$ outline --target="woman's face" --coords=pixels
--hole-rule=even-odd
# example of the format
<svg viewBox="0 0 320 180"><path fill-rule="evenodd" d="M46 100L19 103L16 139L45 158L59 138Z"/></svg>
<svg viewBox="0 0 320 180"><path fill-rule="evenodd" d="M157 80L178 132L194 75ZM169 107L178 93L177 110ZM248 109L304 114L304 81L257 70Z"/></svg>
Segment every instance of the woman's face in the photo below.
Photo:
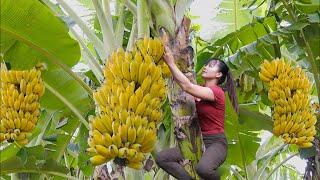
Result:
<svg viewBox="0 0 320 180"><path fill-rule="evenodd" d="M219 67L217 61L212 62L214 63L209 63L203 68L202 73L202 77L204 80L213 79L219 79L222 75L222 74L219 69Z"/></svg>

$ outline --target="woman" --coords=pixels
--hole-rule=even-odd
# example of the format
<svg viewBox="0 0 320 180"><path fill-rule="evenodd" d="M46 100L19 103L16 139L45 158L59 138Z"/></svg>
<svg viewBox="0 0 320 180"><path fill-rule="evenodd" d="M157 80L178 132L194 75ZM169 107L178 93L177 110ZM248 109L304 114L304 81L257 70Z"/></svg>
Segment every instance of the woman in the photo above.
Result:
<svg viewBox="0 0 320 180"><path fill-rule="evenodd" d="M223 61L216 59L210 60L204 68L202 73L202 77L205 81L204 86L193 84L190 81L178 68L175 64L173 55L169 47L165 46L165 53L164 57L165 61L169 67L173 77L183 90L195 97L197 112L204 143L206 149L195 168L198 175L202 178L206 180L221 179L217 171L218 167L225 161L227 154L227 141L224 133L225 99L224 90L219 86L227 79L226 85L229 97L234 108L238 112L237 98L235 93L235 89L231 75L227 66ZM172 148L160 152L156 158L156 163L164 170L171 175L180 180L185 180L192 179L191 177L179 162L183 161L183 157L178 148Z"/></svg>

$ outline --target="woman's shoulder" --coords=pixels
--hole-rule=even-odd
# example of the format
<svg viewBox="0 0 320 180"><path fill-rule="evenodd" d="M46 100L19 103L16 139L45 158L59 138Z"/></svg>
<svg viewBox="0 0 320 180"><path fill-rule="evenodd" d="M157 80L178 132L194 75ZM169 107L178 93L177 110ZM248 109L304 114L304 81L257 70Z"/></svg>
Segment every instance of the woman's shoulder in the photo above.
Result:
<svg viewBox="0 0 320 180"><path fill-rule="evenodd" d="M216 101L223 102L224 102L225 96L225 94L223 88L217 85L213 85L215 86L211 86L208 88L212 89L213 92L215 97Z"/></svg>
<svg viewBox="0 0 320 180"><path fill-rule="evenodd" d="M223 88L218 85L213 85L208 87L214 91L214 93L218 93L216 92L224 94L224 92Z"/></svg>

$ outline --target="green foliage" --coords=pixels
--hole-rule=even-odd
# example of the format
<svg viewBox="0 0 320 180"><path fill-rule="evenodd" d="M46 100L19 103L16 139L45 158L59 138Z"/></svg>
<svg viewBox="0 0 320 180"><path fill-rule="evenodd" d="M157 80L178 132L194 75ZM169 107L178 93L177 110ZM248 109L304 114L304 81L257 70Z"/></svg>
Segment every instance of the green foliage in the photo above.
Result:
<svg viewBox="0 0 320 180"><path fill-rule="evenodd" d="M31 148L23 148L21 149L14 144L10 145L1 151L1 162L1 174L21 172L40 173L63 177L67 177L68 170L60 162L71 140L73 135L80 123L68 106L64 102L70 103L84 117L93 107L88 93L79 83L80 76L76 81L75 76L71 76L71 68L80 60L80 49L78 43L69 36L67 27L62 21L52 14L50 10L40 2L35 0L27 0L9 1L5 0L1 2L1 38L1 52L4 56L4 60L9 63L12 69L28 69L33 67L38 63L45 63L47 68L43 72L42 77L46 84L53 88L52 92L47 89L41 100L41 108L45 108L47 112L54 112L59 111L59 113L47 114L42 118L38 124L38 129L34 131L36 138L30 144ZM45 146L31 146L35 144L41 144L43 142ZM57 92L61 97L56 97ZM61 101L63 97L65 102ZM39 127L42 127L41 131ZM50 120L55 119L55 121Z"/></svg>
<svg viewBox="0 0 320 180"><path fill-rule="evenodd" d="M301 66L307 71L313 72L309 62L310 54L306 55L307 42L318 69L320 69L319 57L320 35L319 1L313 0L295 0L290 2L287 7L280 1L248 0L241 1L231 0L223 0L220 5L218 14L213 20L220 23L225 30L218 32L213 32L212 42L206 42L197 37L196 72L200 72L204 64L212 57L221 58L227 62L239 86L237 90L240 104L240 115L236 115L231 106L227 95L225 129L229 144L227 160L221 168L223 175L232 179L262 179L268 177L269 173L291 154L299 152L295 146L283 147L281 139L271 137L260 146L260 138L261 130L272 131L273 123L269 115L270 105L267 95L267 89L259 79L258 74L260 63L265 59L272 59L276 57L284 57ZM95 169L88 161L90 157L86 154L88 131L84 124L80 124L79 113L82 119L86 119L89 114L94 114L94 106L84 82L82 73L75 74L71 68L78 63L81 55L78 42L71 38L68 32L73 23L63 23L62 19L66 20L66 16L59 18L46 6L41 1L33 0L2 0L0 17L1 25L0 51L2 60L10 64L11 69L28 69L33 67L38 63L45 63L47 67L43 72L42 77L51 90L47 90L41 101L42 114L41 119L33 134L30 144L26 147L20 147L15 144L1 144L0 161L1 177L8 179L7 173L28 173L28 177L32 179L50 178L59 179L76 179L80 177L75 171L80 170L81 177L90 177ZM172 34L174 27L174 22L165 17L172 18L171 8L175 6L179 7L174 18L181 19L183 12L191 1L171 1L165 2L155 1L151 9L153 18L150 23L152 34L157 35L156 26L167 24ZM169 102L163 104L164 114L164 121L158 128L158 144L155 152L175 145L171 112ZM161 179L168 178L167 174L155 166L152 172L146 173L127 171L129 179ZM122 46L127 47L135 16L125 7L124 14L124 34ZM269 178L276 179L283 177L295 178L301 175L292 167L285 163ZM102 46L90 41L93 37L84 40L95 58L101 60L95 50ZM301 158L311 157L316 153L315 148L299 150ZM97 36L103 41L102 34L99 22L96 18L92 23ZM85 76L94 82L94 87L100 83L90 69ZM94 10L93 2L86 0L78 0L82 5L90 10ZM120 16L117 12L115 16L109 17L113 22L113 29L116 29ZM54 6L55 11L64 14L58 6ZM154 7L167 7L165 11ZM305 41L301 36L302 31L305 35ZM124 3L118 0L117 4ZM77 116L74 111L79 112Z"/></svg>
<svg viewBox="0 0 320 180"><path fill-rule="evenodd" d="M58 61L67 65L68 66L72 66L79 60L80 56L79 46L76 41L72 40L67 33L68 32L64 24L56 17L52 14L48 8L38 1L30 0L16 0L18 1L3 0L1 3L1 40L7 42L15 46L6 46L8 43L3 46L10 52L2 51L2 53L8 53L10 60L15 61L12 56L14 55L18 59L22 58L22 54L26 55L25 52L29 52L25 46L26 44L28 46L32 53L29 54L37 54L33 51L38 51L37 56L42 55L41 57L24 60L25 61L34 61L29 64L21 63L16 68L30 68L45 57L52 61ZM60 43L56 43L58 38ZM15 40L15 43L10 42ZM15 55L17 53L21 56ZM7 59L5 54L4 58Z"/></svg>
<svg viewBox="0 0 320 180"><path fill-rule="evenodd" d="M1 168L1 174L16 173L22 172L33 173L47 174L49 175L58 176L66 178L74 179L76 178L70 177L67 175L68 171L65 167L58 164L57 164L55 160L51 159L47 159L45 156L45 151L44 147L40 146L34 146L32 147L28 147L22 148L16 156L5 161L0 164Z"/></svg>
<svg viewBox="0 0 320 180"><path fill-rule="evenodd" d="M258 138L256 133L253 128L249 129L250 125L248 122L251 120L250 117L246 117L246 121L243 121L241 125L239 122L240 120L235 112L231 106L229 98L226 95L226 110L225 131L227 136L228 144L228 153L226 161L226 164L232 165L236 165L242 168L245 168L245 165L248 164L255 159L254 155L256 151L259 146L260 139Z"/></svg>

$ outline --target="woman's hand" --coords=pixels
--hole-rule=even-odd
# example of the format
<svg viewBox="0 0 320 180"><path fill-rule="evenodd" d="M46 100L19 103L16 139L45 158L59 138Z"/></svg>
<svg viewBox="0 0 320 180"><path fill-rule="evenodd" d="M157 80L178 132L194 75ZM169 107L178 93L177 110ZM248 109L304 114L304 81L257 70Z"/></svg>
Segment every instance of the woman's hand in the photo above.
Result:
<svg viewBox="0 0 320 180"><path fill-rule="evenodd" d="M169 67L171 65L174 64L174 58L173 53L169 46L167 45L165 45L164 48L164 56L163 54L164 60Z"/></svg>
<svg viewBox="0 0 320 180"><path fill-rule="evenodd" d="M172 50L170 48L170 38L168 34L166 32L164 28L161 28L160 30L162 42L164 46L164 56L163 54L164 60L169 67L171 65L174 64L174 58Z"/></svg>

